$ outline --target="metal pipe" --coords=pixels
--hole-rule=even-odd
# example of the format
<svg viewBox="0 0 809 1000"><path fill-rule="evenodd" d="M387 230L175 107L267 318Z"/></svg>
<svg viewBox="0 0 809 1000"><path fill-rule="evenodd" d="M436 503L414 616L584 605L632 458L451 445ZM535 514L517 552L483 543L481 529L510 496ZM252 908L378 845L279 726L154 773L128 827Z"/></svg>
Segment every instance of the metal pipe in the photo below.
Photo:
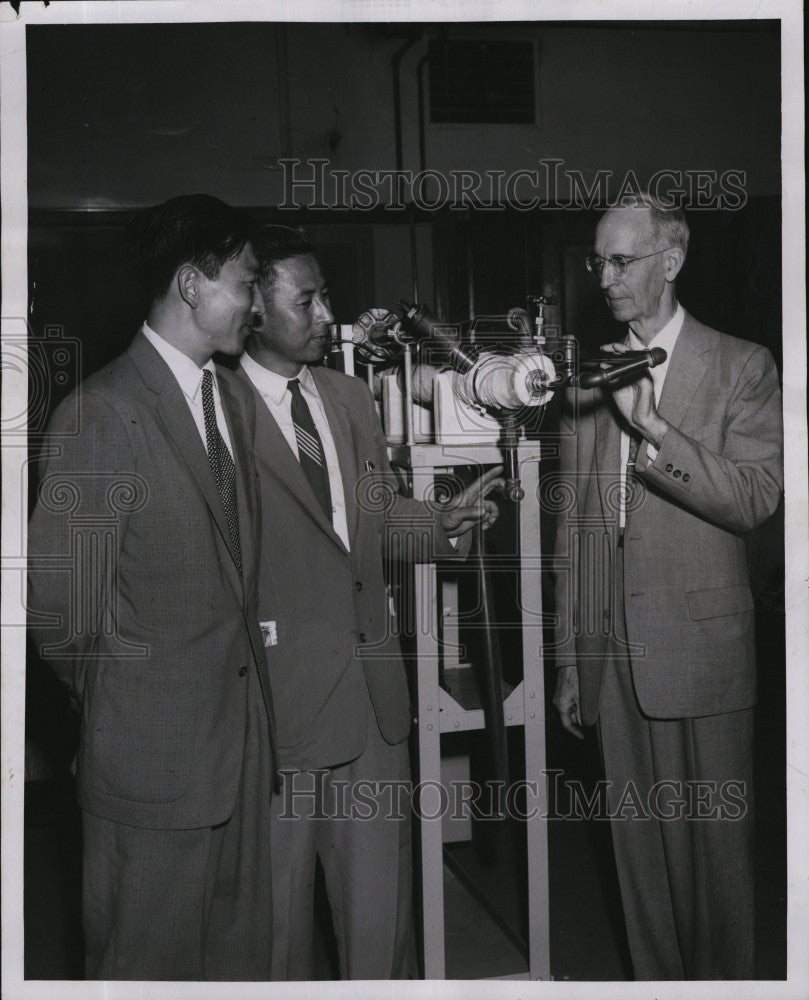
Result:
<svg viewBox="0 0 809 1000"><path fill-rule="evenodd" d="M422 33L413 31L408 38L394 53L391 59L391 63L393 75L394 123L395 143L395 165L397 172L401 172L403 165L402 138L401 105L401 93L399 71L401 59L409 49L413 47L420 38Z"/></svg>
<svg viewBox="0 0 809 1000"><path fill-rule="evenodd" d="M289 157L291 149L291 127L289 81L287 45L287 29L285 24L276 24L275 31L276 82L278 98L279 124L282 156Z"/></svg>
<svg viewBox="0 0 809 1000"><path fill-rule="evenodd" d="M426 170L426 133L424 103L424 92L423 71L424 67L429 61L429 51L418 61L416 73L417 73L417 78L418 122L419 150L419 164L421 173Z"/></svg>
<svg viewBox="0 0 809 1000"><path fill-rule="evenodd" d="M412 360L412 345L407 342L404 346L403 366L405 390L404 395L404 408L406 443L409 447L415 443L413 413Z"/></svg>
<svg viewBox="0 0 809 1000"><path fill-rule="evenodd" d="M409 210L410 219L409 228L411 259L411 270L413 301L419 302L418 269L418 262L416 242L416 228L413 208L411 206Z"/></svg>
<svg viewBox="0 0 809 1000"><path fill-rule="evenodd" d="M505 476L504 488L503 492L507 499L515 503L521 502L525 495L519 481L519 464L517 450L519 441L517 420L514 414L505 412L501 418L502 434L500 444L504 454Z"/></svg>
<svg viewBox="0 0 809 1000"><path fill-rule="evenodd" d="M483 686L484 717L489 736L495 780L498 784L496 811L497 818L506 818L506 791L508 784L508 760L506 731L503 704L504 700L502 666L499 641L495 629L496 618L491 583L486 569L482 526L478 523L475 527L473 544L475 564L480 583L480 619L483 645L483 654L481 660Z"/></svg>

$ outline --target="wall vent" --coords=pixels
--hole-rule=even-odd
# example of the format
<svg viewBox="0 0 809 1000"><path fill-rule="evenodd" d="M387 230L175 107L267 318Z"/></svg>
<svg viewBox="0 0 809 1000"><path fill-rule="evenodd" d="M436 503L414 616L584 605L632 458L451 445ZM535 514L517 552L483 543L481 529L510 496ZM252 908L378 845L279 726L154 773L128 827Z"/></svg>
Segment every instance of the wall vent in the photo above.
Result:
<svg viewBox="0 0 809 1000"><path fill-rule="evenodd" d="M535 124L537 119L536 74L536 46L534 41L455 39L437 39L429 43L429 92L430 122L435 123L478 124Z"/></svg>

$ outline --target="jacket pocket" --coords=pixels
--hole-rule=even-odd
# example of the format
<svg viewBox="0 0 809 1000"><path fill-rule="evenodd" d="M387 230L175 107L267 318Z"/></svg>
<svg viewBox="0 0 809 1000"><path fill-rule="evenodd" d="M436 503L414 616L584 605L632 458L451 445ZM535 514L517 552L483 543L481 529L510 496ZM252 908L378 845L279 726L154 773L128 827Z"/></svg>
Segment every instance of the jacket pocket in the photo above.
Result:
<svg viewBox="0 0 809 1000"><path fill-rule="evenodd" d="M686 593L690 619L696 621L753 611L754 603L751 591L747 584L690 591Z"/></svg>
<svg viewBox="0 0 809 1000"><path fill-rule="evenodd" d="M178 800L187 790L194 753L197 686L195 680L161 675L155 672L148 675L121 667L116 669L108 667L100 672L86 706L81 758L85 780L103 793L119 798L142 803L166 803Z"/></svg>

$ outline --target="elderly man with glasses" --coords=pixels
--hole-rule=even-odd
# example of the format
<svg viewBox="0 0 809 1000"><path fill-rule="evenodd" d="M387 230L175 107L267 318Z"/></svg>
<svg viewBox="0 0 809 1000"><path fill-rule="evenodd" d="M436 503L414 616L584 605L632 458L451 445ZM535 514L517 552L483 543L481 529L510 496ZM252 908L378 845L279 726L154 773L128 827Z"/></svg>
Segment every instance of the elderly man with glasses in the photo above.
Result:
<svg viewBox="0 0 809 1000"><path fill-rule="evenodd" d="M781 400L774 360L764 347L711 330L690 316L677 301L676 280L687 254L689 228L680 210L665 211L645 200L608 210L597 227L594 252L586 261L615 319L628 325L626 340L607 348L616 353L662 347L667 360L650 371L589 392L570 390L560 429L562 475L570 477L572 502L559 520L557 535L557 686L554 700L565 728L581 738L583 725L595 725L607 781L606 799L635 979L745 979L753 977L752 744L756 681L753 602L747 574L744 536L776 511L783 483Z"/></svg>

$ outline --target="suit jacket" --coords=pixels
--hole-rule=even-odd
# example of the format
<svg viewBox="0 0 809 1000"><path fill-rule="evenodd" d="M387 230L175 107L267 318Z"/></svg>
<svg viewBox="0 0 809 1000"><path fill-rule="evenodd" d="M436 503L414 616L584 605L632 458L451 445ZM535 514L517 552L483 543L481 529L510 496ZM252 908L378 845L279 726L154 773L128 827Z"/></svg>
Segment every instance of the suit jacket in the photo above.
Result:
<svg viewBox="0 0 809 1000"><path fill-rule="evenodd" d="M713 331L687 314L669 363L658 410L671 425L653 462L649 460L647 444L642 444L635 467L639 488L627 514L624 538L624 600L630 659L637 697L644 712L654 718L694 717L743 709L755 702L754 612L746 565L744 536L777 509L783 484L781 396L774 362L766 348ZM563 498L557 493L559 512L556 550L557 664L578 664L582 718L590 725L597 716L606 649L612 621L612 562L618 538L620 428L606 391L573 391L566 398L561 427L560 456Z"/></svg>
<svg viewBox="0 0 809 1000"><path fill-rule="evenodd" d="M259 575L259 617L268 627L267 661L276 711L279 761L282 767L305 769L337 765L358 758L366 744L369 697L384 740L394 745L407 739L411 723L407 682L397 634L392 628L390 602L385 580L383 556L426 560L456 553L426 505L400 496L398 482L388 463L386 442L369 390L361 380L318 367L312 370L336 446L346 499L350 547L349 552L322 511L299 463L258 391L240 368L240 375L256 399L255 454L260 486L263 523Z"/></svg>
<svg viewBox="0 0 809 1000"><path fill-rule="evenodd" d="M219 373L220 393L234 451L243 572L237 570L224 511L201 437L174 374L140 332L127 351L80 386L80 425L77 433L69 428L70 400L56 410L50 424L39 497L29 525L29 623L40 653L72 691L82 715L78 761L78 796L82 808L112 820L137 826L173 829L214 825L230 817L237 792L244 739L248 671L258 670L271 726L270 695L255 605L257 498L254 465L244 443L252 437L254 415L251 397L229 371Z"/></svg>

